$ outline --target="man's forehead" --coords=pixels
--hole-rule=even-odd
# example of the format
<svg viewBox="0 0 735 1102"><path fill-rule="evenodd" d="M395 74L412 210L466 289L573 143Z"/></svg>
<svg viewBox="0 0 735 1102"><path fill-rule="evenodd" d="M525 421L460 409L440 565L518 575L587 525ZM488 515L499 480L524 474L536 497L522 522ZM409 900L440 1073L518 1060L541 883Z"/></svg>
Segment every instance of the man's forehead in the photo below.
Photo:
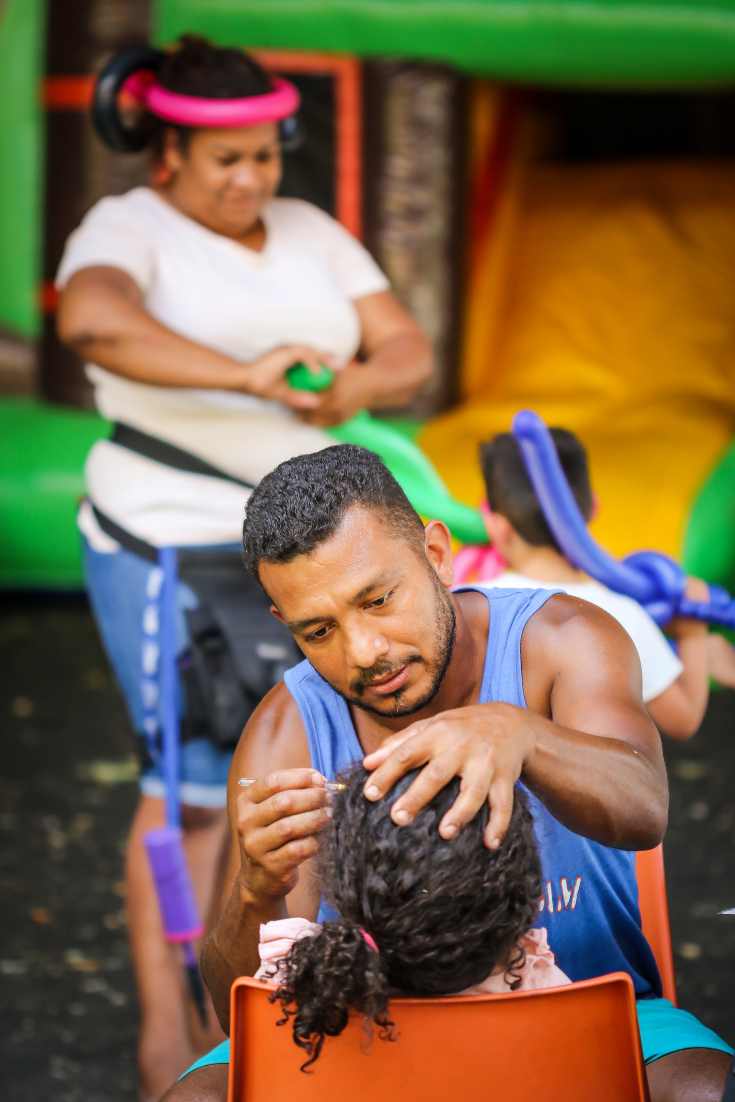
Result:
<svg viewBox="0 0 735 1102"><path fill-rule="evenodd" d="M290 620L301 619L306 615L318 615L337 604L359 600L366 590L387 581L406 570L415 556L408 544L385 525L376 511L354 508L348 511L334 534L308 554L302 555L285 564L261 563L260 572L264 586L284 617Z"/></svg>

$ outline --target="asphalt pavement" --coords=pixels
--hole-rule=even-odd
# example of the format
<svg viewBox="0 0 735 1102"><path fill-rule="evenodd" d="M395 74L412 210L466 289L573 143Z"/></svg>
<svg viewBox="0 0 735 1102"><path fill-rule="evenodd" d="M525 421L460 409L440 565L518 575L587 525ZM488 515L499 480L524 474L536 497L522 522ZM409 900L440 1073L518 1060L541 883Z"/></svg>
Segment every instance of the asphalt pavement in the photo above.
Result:
<svg viewBox="0 0 735 1102"><path fill-rule="evenodd" d="M135 1098L134 1054L137 1010L126 939L121 880L126 834L136 800L133 741L124 705L110 674L88 607L82 598L6 597L0 607L0 1030L1 1095L8 1102L129 1102ZM680 1004L735 1045L735 917L717 913L735 905L735 692L714 693L702 729L689 743L665 745L671 781L671 814L665 854Z"/></svg>

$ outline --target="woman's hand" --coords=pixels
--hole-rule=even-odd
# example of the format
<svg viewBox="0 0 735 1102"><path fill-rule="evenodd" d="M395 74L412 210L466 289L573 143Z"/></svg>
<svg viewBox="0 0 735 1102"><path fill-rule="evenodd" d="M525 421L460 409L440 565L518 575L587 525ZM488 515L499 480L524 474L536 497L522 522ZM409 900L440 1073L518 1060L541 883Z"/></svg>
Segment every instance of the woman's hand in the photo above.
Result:
<svg viewBox="0 0 735 1102"><path fill-rule="evenodd" d="M430 378L433 365L431 345L424 333L388 290L367 296L354 302L360 321L362 336L360 352L365 362L349 364L339 375L332 386L321 394L317 403L310 409L302 409L300 419L320 427L329 427L343 422L363 408L388 409L404 406Z"/></svg>
<svg viewBox="0 0 735 1102"><path fill-rule="evenodd" d="M360 411L373 404L373 392L371 386L370 371L369 366L353 362L336 374L333 384L320 394L312 396L317 400L309 407L302 406L298 418L318 427L327 428L343 423Z"/></svg>
<svg viewBox="0 0 735 1102"><path fill-rule="evenodd" d="M336 371L340 369L340 362L329 353L320 352L308 346L296 345L283 345L270 351L243 367L241 390L265 399L277 400L297 410L313 410L320 406L321 399L319 394L294 388L289 385L284 374L295 364L302 362L311 370L318 374L322 364ZM332 385L330 392L335 389Z"/></svg>

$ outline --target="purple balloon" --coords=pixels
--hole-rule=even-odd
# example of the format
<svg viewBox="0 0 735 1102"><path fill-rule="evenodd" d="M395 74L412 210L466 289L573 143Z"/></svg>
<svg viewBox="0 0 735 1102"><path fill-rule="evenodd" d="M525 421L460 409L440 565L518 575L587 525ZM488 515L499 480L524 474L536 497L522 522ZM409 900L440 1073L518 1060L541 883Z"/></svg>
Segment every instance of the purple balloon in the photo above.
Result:
<svg viewBox="0 0 735 1102"><path fill-rule="evenodd" d="M709 602L697 602L685 598L686 578L679 564L669 556L653 551L640 551L620 561L609 554L591 536L564 474L551 434L541 417L532 410L521 410L513 417L512 430L519 445L526 469L545 518L561 550L571 563L614 591L632 597L640 603L657 623L664 625L675 615L705 620L731 628L735 626L735 603L725 591L718 587L711 587Z"/></svg>

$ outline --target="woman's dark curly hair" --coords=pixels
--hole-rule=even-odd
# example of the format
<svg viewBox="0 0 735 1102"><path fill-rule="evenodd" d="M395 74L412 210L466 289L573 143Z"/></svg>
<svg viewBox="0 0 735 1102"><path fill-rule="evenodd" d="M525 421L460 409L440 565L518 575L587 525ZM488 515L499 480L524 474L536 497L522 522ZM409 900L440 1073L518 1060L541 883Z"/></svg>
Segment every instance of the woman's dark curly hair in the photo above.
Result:
<svg viewBox="0 0 735 1102"><path fill-rule="evenodd" d="M391 805L411 784L419 770L410 771L378 802L367 801L362 792L368 773L359 765L340 778L348 786L334 800L333 814L320 854L326 896L341 918L325 922L319 935L296 940L283 965L285 979L274 995L293 1022L294 1041L309 1054L304 1069L318 1058L325 1036L338 1036L347 1025L350 1009L377 1023L382 1037L393 1038L387 1005L391 996L435 997L455 994L484 980L500 964L505 963L508 978L523 964L524 954L518 942L535 921L542 882L531 817L523 791L516 787L512 819L502 845L494 852L485 847L483 837L489 814L488 804L450 841L439 836L438 825L459 794L459 778L452 780L416 817L411 827L397 827L390 818ZM360 930L368 931L378 946L379 954L369 947Z"/></svg>

